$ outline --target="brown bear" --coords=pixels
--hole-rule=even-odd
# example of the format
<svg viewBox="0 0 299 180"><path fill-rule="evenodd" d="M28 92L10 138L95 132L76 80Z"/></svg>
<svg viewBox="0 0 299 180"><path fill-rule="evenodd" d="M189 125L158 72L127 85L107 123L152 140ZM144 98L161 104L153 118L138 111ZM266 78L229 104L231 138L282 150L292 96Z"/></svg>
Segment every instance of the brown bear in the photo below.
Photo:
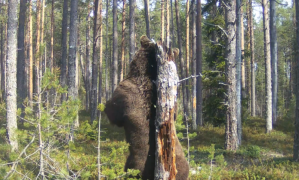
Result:
<svg viewBox="0 0 299 180"><path fill-rule="evenodd" d="M136 53L130 65L130 71L126 78L120 83L114 92L111 99L107 101L105 111L111 123L120 127L124 127L125 131L126 140L129 144L129 151L130 153L125 165L125 172L128 169L135 169L140 170L140 175L143 180L154 180L155 158L155 151L156 147L155 138L155 121L156 113L155 104L157 100L157 90L154 82L155 82L157 75L157 63L155 57L155 43L151 42L146 36L141 36L141 48ZM176 163L177 171L176 180L184 180L188 179L189 167L180 143L176 137Z"/></svg>

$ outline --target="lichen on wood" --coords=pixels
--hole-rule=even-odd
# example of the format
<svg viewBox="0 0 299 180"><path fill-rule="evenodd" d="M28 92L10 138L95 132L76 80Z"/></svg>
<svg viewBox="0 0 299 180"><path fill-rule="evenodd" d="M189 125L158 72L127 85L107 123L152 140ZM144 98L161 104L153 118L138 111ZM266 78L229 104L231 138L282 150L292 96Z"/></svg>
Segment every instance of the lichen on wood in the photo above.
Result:
<svg viewBox="0 0 299 180"><path fill-rule="evenodd" d="M175 54L178 54L178 49L173 50L167 46L163 46L159 41L156 46L156 58L158 70L157 81L156 80L157 90L157 102L156 107L157 109L155 127L156 125L156 144L157 144L155 164L155 179L171 180L175 180L177 172L176 166L175 143L176 133L174 124L175 116L175 109L177 101L177 87L179 79L177 73L176 66L174 62Z"/></svg>

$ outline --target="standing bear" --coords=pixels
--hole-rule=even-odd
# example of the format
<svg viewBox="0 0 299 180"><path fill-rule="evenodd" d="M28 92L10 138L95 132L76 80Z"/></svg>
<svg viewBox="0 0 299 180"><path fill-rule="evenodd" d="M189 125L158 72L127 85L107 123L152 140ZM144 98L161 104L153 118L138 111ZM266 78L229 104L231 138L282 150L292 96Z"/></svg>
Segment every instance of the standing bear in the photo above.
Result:
<svg viewBox="0 0 299 180"><path fill-rule="evenodd" d="M155 56L155 43L151 42L146 36L142 36L140 40L141 42L141 48L136 53L130 65L130 71L126 78L120 83L114 92L111 99L106 104L105 112L107 115L111 123L120 127L124 127L125 131L126 140L129 144L129 152L130 152L125 165L125 172L128 169L135 169L140 170L140 175L143 180L154 180L155 158L155 151L156 147L155 136L155 121L156 113L155 104L157 100L157 91L155 83L154 83L157 77L157 64ZM177 180L184 180L188 179L189 169L182 147L177 137L176 136L175 148L176 156ZM177 56L178 52L177 51L173 53Z"/></svg>

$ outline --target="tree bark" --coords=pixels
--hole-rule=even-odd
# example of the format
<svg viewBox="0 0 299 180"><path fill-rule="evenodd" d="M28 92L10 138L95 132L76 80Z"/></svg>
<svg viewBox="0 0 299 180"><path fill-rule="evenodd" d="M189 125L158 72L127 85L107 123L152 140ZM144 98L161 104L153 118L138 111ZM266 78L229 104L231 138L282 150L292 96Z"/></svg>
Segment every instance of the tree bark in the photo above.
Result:
<svg viewBox="0 0 299 180"><path fill-rule="evenodd" d="M35 52L36 50L35 60L35 73L34 71L35 77L35 81L34 92L37 97L36 115L38 119L40 118L41 104L41 85L41 75L40 71L41 65L40 67L41 61L41 55L40 57L41 51L40 52L41 43L40 45L41 39L41 0L37 0L37 5L36 9L37 13L36 24L36 45Z"/></svg>
<svg viewBox="0 0 299 180"><path fill-rule="evenodd" d="M68 99L72 100L76 100L78 97L78 87L76 82L77 72L77 62L76 58L77 46L77 23L78 11L77 13L78 7L78 0L71 0L70 22L69 47L69 51L68 70ZM77 115L77 117L73 123L72 128L77 127L79 126L78 117ZM70 138L71 142L73 137Z"/></svg>
<svg viewBox="0 0 299 180"><path fill-rule="evenodd" d="M241 12L241 0L236 0L236 45L236 72L237 70L236 75L236 93L237 97L236 112L237 124L238 142L238 146L242 145L241 144L242 136L242 130L241 111L242 107L241 100L242 73L241 68L242 70L242 57L241 37L242 39L241 32L241 17L242 19Z"/></svg>
<svg viewBox="0 0 299 180"><path fill-rule="evenodd" d="M296 101L295 120L295 129L294 142L293 157L294 161L299 161L299 88L296 88ZM299 17L299 0L295 0L296 18L297 22L296 20L296 65L297 63L296 69L296 73L297 77L299 77L299 65L298 67L299 61L299 49L298 51L299 43L299 21L298 23ZM299 78L297 78L296 79L296 87L298 87L299 83Z"/></svg>
<svg viewBox="0 0 299 180"><path fill-rule="evenodd" d="M91 125L95 119L96 121L97 115L97 101L98 101L97 97L98 79L98 52L99 54L98 50L97 41L99 37L98 31L99 27L98 14L99 4L99 0L95 0L94 3L94 20L93 25L94 23L93 30L93 47L92 66L92 76L91 91L91 95L90 99L91 103L90 105L91 109Z"/></svg>
<svg viewBox="0 0 299 180"><path fill-rule="evenodd" d="M165 15L164 11L165 7L164 6L164 1L166 0L161 0L161 39L164 43L165 38L164 33L165 35L164 31L165 25Z"/></svg>
<svg viewBox="0 0 299 180"><path fill-rule="evenodd" d="M125 62L124 58L125 50L125 27L126 29L125 25L125 21L126 11L125 12L126 4L126 0L123 0L123 5L122 20L122 35L121 50L121 66L120 79L120 83L123 79L124 75L124 70Z"/></svg>
<svg viewBox="0 0 299 180"><path fill-rule="evenodd" d="M201 7L201 0L197 0L197 17L196 22L197 20L196 33L196 46L197 50L196 57L196 75L200 75L202 72L202 30L201 25L202 19L201 12L202 14ZM202 104L203 100L202 99L202 80L201 76L198 76L196 82L196 120L198 125L203 126L202 111Z"/></svg>
<svg viewBox="0 0 299 180"><path fill-rule="evenodd" d="M242 97L245 98L246 96L245 90L246 88L246 68L244 52L244 32L243 15L243 11L242 0L241 2L240 14L241 18L240 16L241 23L240 21L241 29L241 44L242 58L241 56L242 60Z"/></svg>
<svg viewBox="0 0 299 180"><path fill-rule="evenodd" d="M54 62L54 0L52 0L51 13L51 56L50 60L49 67L51 71L52 72L53 72Z"/></svg>
<svg viewBox="0 0 299 180"><path fill-rule="evenodd" d="M129 62L132 62L134 54L135 54L135 14L136 0L129 0L129 6L130 10L129 15L130 20L129 33L130 34L129 41Z"/></svg>
<svg viewBox="0 0 299 180"><path fill-rule="evenodd" d="M117 0L113 0L113 59L113 77L112 90L113 92L116 88L118 83L118 39L117 22Z"/></svg>
<svg viewBox="0 0 299 180"><path fill-rule="evenodd" d="M99 68L98 66L99 72L99 78L98 95L98 104L102 103L102 63L103 59L102 52L102 46L103 42L102 33L102 0L99 0L99 4L98 13L97 13L99 17L98 18L99 28L98 30L99 38L97 42L97 46L99 49L99 55L98 53L99 59ZM100 119L101 112L99 112L99 117Z"/></svg>
<svg viewBox="0 0 299 180"><path fill-rule="evenodd" d="M90 100L91 84L91 80L92 72L91 68L92 68L90 60L90 15L91 9L89 6L88 14L86 18L87 25L86 28L86 60L85 73L86 81L85 79L86 84L84 85L86 85L85 90L86 88L86 94L85 109L88 110L89 110L90 104Z"/></svg>
<svg viewBox="0 0 299 180"><path fill-rule="evenodd" d="M189 7L189 0L187 0L186 5L186 55L185 53L186 57L186 77L190 77L189 76L190 69L189 71L190 64L189 55L190 57L189 46L190 46L189 41L190 24L189 23L190 16ZM190 99L190 93L189 88L186 89L187 97L187 105L189 106ZM190 84L189 80L186 80L186 85L189 86ZM188 106L188 110L189 108Z"/></svg>
<svg viewBox="0 0 299 180"><path fill-rule="evenodd" d="M277 3L273 0L270 0L270 45L271 55L272 83L272 123L275 124L276 124L277 118L277 92L278 88L277 69L277 42L276 23L276 12L275 3Z"/></svg>
<svg viewBox="0 0 299 180"><path fill-rule="evenodd" d="M45 0L42 0L41 13L41 28L40 32L41 36L40 41L40 47L39 60L40 58L39 65L39 81L39 86L43 85L41 84L43 73L45 72L46 66L45 58L46 44L44 44L44 35L45 17Z"/></svg>
<svg viewBox="0 0 299 180"><path fill-rule="evenodd" d="M182 43L181 30L179 14L178 4L178 0L175 0L175 8L176 14L177 30L178 44L180 51L182 50ZM182 83L183 98L184 114L186 113L188 118L189 114L188 107L187 96L188 86L187 88L186 83L184 80ZM183 52L179 52L179 56L181 72L181 79L185 78L186 76L186 71L185 64L182 57L182 53Z"/></svg>
<svg viewBox="0 0 299 180"><path fill-rule="evenodd" d="M236 2L233 0L229 0L231 1L226 1L227 5L225 14L226 24L227 37L226 44L226 71L227 77L226 75L227 93L227 101L226 106L227 104L226 121L226 133L225 149L227 150L236 151L238 148L238 143L237 120L236 103L237 99L236 84L236 67L235 69L236 63L236 37L235 39L236 31L235 19L236 15Z"/></svg>
<svg viewBox="0 0 299 180"><path fill-rule="evenodd" d="M196 68L197 64L196 62L197 58L196 57L197 53L196 48L196 12L195 0L193 0L192 5L193 3L192 12L192 48L192 75L195 76L196 76ZM197 129L196 112L196 82L197 78L193 78L192 81L193 81L192 92L193 96L192 103L192 126L193 130Z"/></svg>
<svg viewBox="0 0 299 180"><path fill-rule="evenodd" d="M266 96L266 129L267 133L270 133L272 130L272 104L271 77L271 66L270 47L270 40L269 33L270 35L269 25L268 6L268 0L264 0L262 1L263 9L263 16L264 36L264 48L265 68L265 76L266 82L265 81Z"/></svg>
<svg viewBox="0 0 299 180"><path fill-rule="evenodd" d="M149 0L144 0L145 15L146 27L146 33L148 38L150 39L150 24L149 9Z"/></svg>
<svg viewBox="0 0 299 180"><path fill-rule="evenodd" d="M30 106L32 107L33 95L33 27L32 10L32 0L29 0L29 35L28 39L29 45L28 44L29 60L29 67L28 90L28 97Z"/></svg>
<svg viewBox="0 0 299 180"><path fill-rule="evenodd" d="M176 104L177 94L177 87L179 78L176 71L176 67L174 61L174 56L172 50L168 51L169 47L164 47L163 48L161 44L157 44L156 51L156 56L158 69L157 84L157 94L158 96L157 103L156 128L156 141L155 166L155 180L174 180L177 173L176 167L175 150L175 138L176 136L174 118Z"/></svg>
<svg viewBox="0 0 299 180"><path fill-rule="evenodd" d="M67 83L67 47L67 27L68 9L68 0L64 0L63 6L62 29L62 51L61 68L61 85L62 87L66 87ZM61 102L66 101L67 97L65 93L61 95Z"/></svg>
<svg viewBox="0 0 299 180"><path fill-rule="evenodd" d="M105 65L105 88L106 102L109 98L109 81L108 68L110 67L109 62L109 58L108 41L109 40L108 35L109 27L108 22L108 18L109 14L108 16L109 6L109 1L107 0L106 3L106 23L105 21L106 25L106 45L105 52L106 50ZM131 54L130 57L131 59ZM130 2L131 4L131 1Z"/></svg>
<svg viewBox="0 0 299 180"><path fill-rule="evenodd" d="M21 0L20 3L19 19L18 36L18 49L17 54L18 52L17 61L17 87L18 101L18 105L22 110L23 111L24 110L23 101L25 100L27 93L26 83L26 79L25 52L25 24L26 18L27 4L27 0Z"/></svg>
<svg viewBox="0 0 299 180"><path fill-rule="evenodd" d="M1 59L0 58L1 72L1 89L2 93L1 94L2 100L5 100L5 66L4 49L4 26L3 28L4 24L2 20L1 22L1 26L0 24L1 30L0 28L1 34L1 41L0 39L1 47L1 53L0 57ZM0 7L1 9L1 5Z"/></svg>
<svg viewBox="0 0 299 180"><path fill-rule="evenodd" d="M256 110L255 106L256 102L255 91L255 61L254 39L254 35L253 18L253 11L252 4L253 6L252 0L249 0L249 18L250 24L250 43L251 61L251 92L250 90L251 98L251 116L255 117L256 115Z"/></svg>
<svg viewBox="0 0 299 180"><path fill-rule="evenodd" d="M169 0L165 0L166 2L166 40L167 46L171 47L170 46L169 42L170 44L170 20L169 16L170 18L169 13Z"/></svg>
<svg viewBox="0 0 299 180"><path fill-rule="evenodd" d="M7 137L12 151L16 151L18 149L17 132L16 133L17 127L17 29L18 23L17 12L18 0L10 0L8 3L8 9L7 32L7 42L6 77L6 113L7 125L6 123L7 129Z"/></svg>
<svg viewBox="0 0 299 180"><path fill-rule="evenodd" d="M171 16L171 33L172 45L175 46L174 30L174 26L173 15L173 4L172 0L170 0L170 4Z"/></svg>

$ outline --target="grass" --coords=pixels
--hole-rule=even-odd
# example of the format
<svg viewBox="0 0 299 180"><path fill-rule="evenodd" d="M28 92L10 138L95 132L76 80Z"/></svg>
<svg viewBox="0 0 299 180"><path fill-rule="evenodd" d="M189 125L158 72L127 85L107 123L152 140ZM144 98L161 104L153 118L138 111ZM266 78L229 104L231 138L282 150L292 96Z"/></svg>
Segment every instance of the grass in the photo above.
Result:
<svg viewBox="0 0 299 180"><path fill-rule="evenodd" d="M209 124L199 128L195 131L190 131L197 133L196 137L190 140L190 179L244 179L248 180L255 179L291 179L299 179L299 167L298 163L292 161L294 127L293 122L293 118L280 118L274 129L270 134L265 134L265 120L260 118L250 118L243 123L243 129L242 144L240 148L237 152L232 152L224 150L225 136L225 126L215 127ZM76 138L75 143L70 145L72 159L70 166L74 172L81 172L81 179L96 179L97 175L97 122L91 125L88 123L89 119L89 114L82 110L79 115L80 119L80 127L76 132ZM101 136L101 150L102 172L109 179L113 179L124 175L123 169L128 153L128 144L125 142L124 129L113 126L111 126L104 114L101 125L102 129ZM7 163L16 158L18 154L10 153L5 137L5 133L1 132L0 139L0 148L2 152L0 156L0 164ZM66 147L62 147L52 155L52 159L58 159L57 162L63 171L65 171L66 157ZM24 162L19 167L22 172L32 170L29 174L33 178L38 172L37 167L33 164ZM0 169L0 179L10 168L8 165ZM2 132L5 123L4 118L0 118ZM186 152L187 140L182 140L181 142ZM17 179L20 177L15 175L11 177ZM186 133L183 129L179 132ZM20 146L25 146L24 141ZM38 159L38 155L32 158ZM30 128L25 130L29 132ZM31 151L35 151L33 147Z"/></svg>

